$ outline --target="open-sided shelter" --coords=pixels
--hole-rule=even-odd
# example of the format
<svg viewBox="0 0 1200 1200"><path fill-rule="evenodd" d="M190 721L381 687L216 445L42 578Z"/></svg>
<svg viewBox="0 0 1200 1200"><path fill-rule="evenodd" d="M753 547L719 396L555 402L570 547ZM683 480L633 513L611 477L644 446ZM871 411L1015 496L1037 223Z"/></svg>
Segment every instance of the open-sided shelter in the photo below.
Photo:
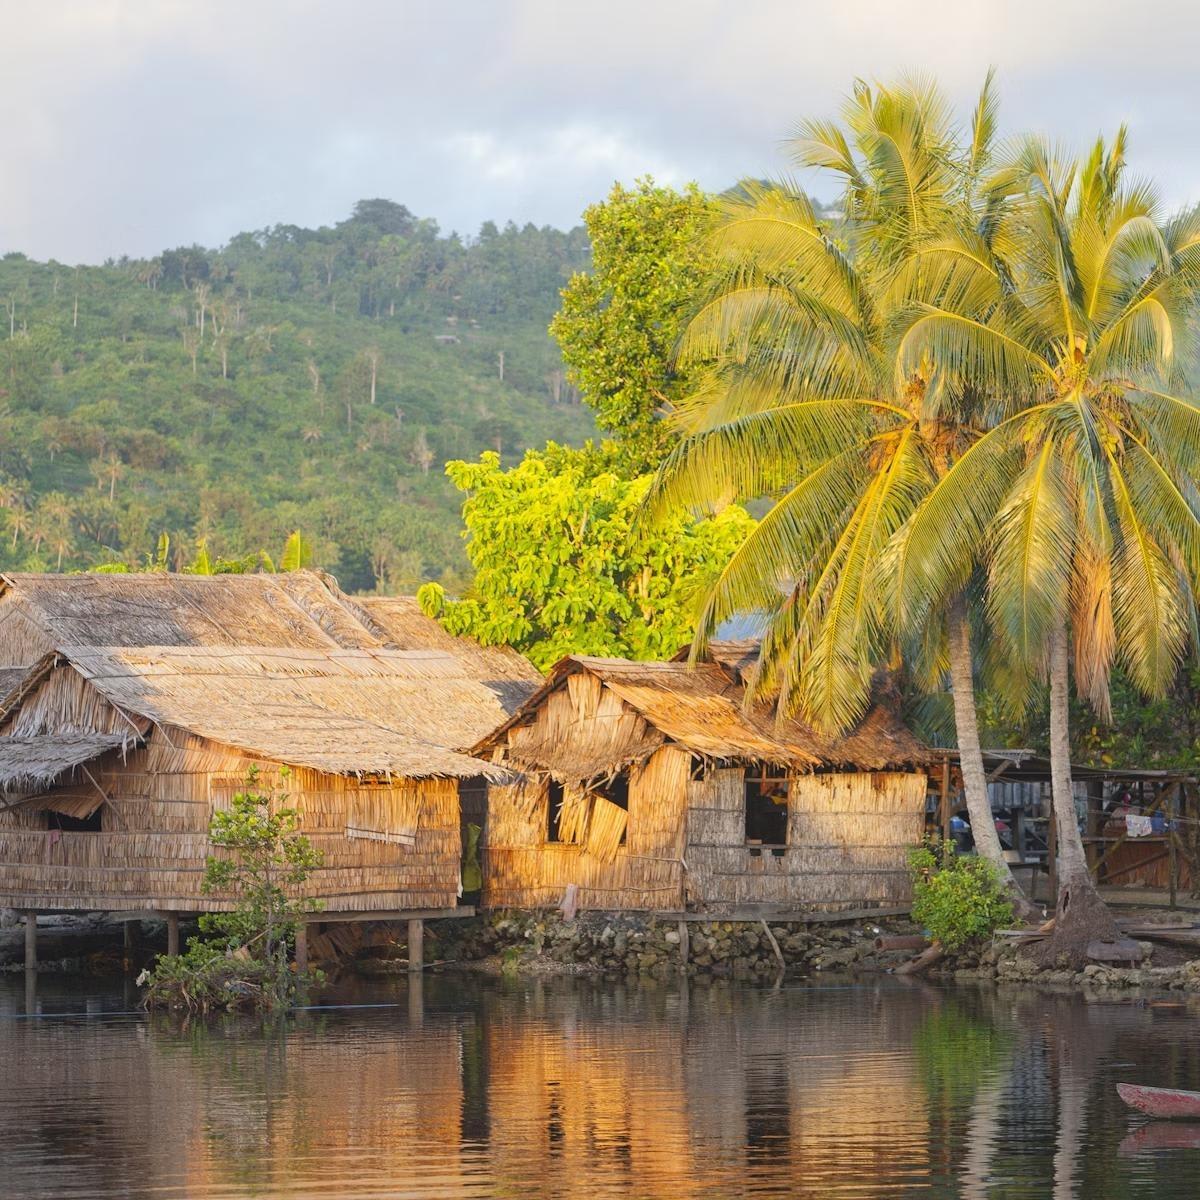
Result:
<svg viewBox="0 0 1200 1200"><path fill-rule="evenodd" d="M557 905L574 883L577 903L584 908L729 911L892 904L908 898L907 849L922 838L930 754L886 703L878 703L848 737L827 739L797 721L778 721L766 707L746 707L744 675L755 659L753 646L728 644L713 646L707 663L649 663L575 656L560 660L543 686L472 752L521 774L520 781L491 787L485 839L483 903L488 907Z"/></svg>

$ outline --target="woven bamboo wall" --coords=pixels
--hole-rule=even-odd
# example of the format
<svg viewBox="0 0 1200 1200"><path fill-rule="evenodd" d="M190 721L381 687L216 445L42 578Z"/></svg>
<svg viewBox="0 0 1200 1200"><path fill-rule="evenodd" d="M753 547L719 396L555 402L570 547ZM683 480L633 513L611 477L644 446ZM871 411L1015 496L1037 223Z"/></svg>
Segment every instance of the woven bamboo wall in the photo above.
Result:
<svg viewBox="0 0 1200 1200"><path fill-rule="evenodd" d="M557 906L569 883L578 885L580 908L611 909L672 909L682 903L684 803L691 756L668 746L656 752L643 766L631 768L627 836L611 862L600 861L582 846L546 842L548 789L547 780L490 789L482 905L493 908Z"/></svg>
<svg viewBox="0 0 1200 1200"><path fill-rule="evenodd" d="M104 810L104 832L50 834L42 816L19 809L0 813L0 905L22 908L111 909L141 907L198 911L230 908L230 900L203 895L200 889L208 846L206 832L212 809L228 805L233 794L242 789L251 758L175 730L155 731L147 747L123 757L115 751L89 767L97 784L82 777L54 790L73 793L97 785L111 798ZM378 787L354 779L298 769L282 780L273 764L259 762L262 786L288 793L288 803L300 811L302 830L324 854L324 865L314 873L304 890L331 911L362 911L453 906L457 897L460 848L457 784L455 780L395 780ZM347 828L392 835L388 840L346 835Z"/></svg>
<svg viewBox="0 0 1200 1200"><path fill-rule="evenodd" d="M788 846L779 853L745 846L743 769L710 770L706 778L690 782L688 794L687 895L689 902L715 909L759 903L829 907L901 903L909 898L906 851L921 839L927 780L923 773L890 772L814 774L794 778L789 791Z"/></svg>

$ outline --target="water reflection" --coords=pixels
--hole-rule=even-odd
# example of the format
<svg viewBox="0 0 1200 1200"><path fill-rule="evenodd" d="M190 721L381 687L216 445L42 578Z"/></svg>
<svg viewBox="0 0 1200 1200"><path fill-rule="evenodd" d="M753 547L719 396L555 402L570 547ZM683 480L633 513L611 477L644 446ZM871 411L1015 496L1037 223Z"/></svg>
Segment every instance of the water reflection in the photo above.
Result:
<svg viewBox="0 0 1200 1200"><path fill-rule="evenodd" d="M444 977L393 983L355 981L322 998L365 1007L308 1009L265 1029L241 1018L189 1023L131 1015L122 990L91 996L49 977L0 983L0 1035L7 1066L0 1106L0 1192L11 1197L771 1196L1192 1197L1200 1180L1200 1128L1131 1118L1114 1093L1118 1080L1193 1087L1200 1085L1200 1056L1192 1008L1082 1002L1022 992L950 991L889 981L766 988L728 984L630 985L581 979L493 980Z"/></svg>

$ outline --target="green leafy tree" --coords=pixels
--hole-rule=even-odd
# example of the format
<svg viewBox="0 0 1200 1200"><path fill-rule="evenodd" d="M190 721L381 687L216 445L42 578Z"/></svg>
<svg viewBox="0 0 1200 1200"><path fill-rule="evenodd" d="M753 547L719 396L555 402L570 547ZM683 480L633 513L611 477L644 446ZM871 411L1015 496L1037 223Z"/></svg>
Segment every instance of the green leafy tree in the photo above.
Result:
<svg viewBox="0 0 1200 1200"><path fill-rule="evenodd" d="M443 457L472 457L502 440L506 458L553 439L578 445L596 430L588 409L556 401L553 378L561 391L562 357L546 331L566 279L589 264L587 233L510 225L477 240L448 237L389 200L368 199L334 227L279 226L235 235L221 251L185 246L152 258L76 268L0 255L0 474L25 487L25 515L6 522L0 541L0 569L80 569L103 559L134 568L153 555L159 530L170 530L176 548L207 538L213 562L240 560L265 545L275 547L297 526L311 532L317 559L350 591L372 587L371 548L381 535L404 525L399 554L421 553L420 577L455 585L466 565L458 532L458 495L439 469ZM37 514L43 497L63 493L78 507L68 529ZM403 453L415 430L422 430L435 461Z"/></svg>
<svg viewBox="0 0 1200 1200"><path fill-rule="evenodd" d="M605 201L587 208L584 216L592 251L592 271L576 273L562 292L562 304L549 329L560 345L571 379L595 413L599 428L614 435L624 448L631 469L636 472L658 460L670 433L659 417L689 390L688 373L674 362L675 346L689 310L699 295L711 265L700 234L716 208L713 200L692 184L680 192L644 178L632 190L616 184Z"/></svg>
<svg viewBox="0 0 1200 1200"><path fill-rule="evenodd" d="M676 515L651 524L637 522L649 477L627 479L615 468L611 449L574 451L550 444L544 452L530 451L516 468L502 471L497 454L485 453L477 463L451 462L446 469L455 486L469 495L463 506L467 552L476 574L464 598L448 601L440 585L428 584L418 594L425 612L439 617L451 632L471 635L485 644L506 644L518 648L544 669L568 653L628 656L637 659L663 659L691 640L700 598L755 524L745 511L732 505L718 516L702 520Z"/></svg>
<svg viewBox="0 0 1200 1200"><path fill-rule="evenodd" d="M295 897L294 892L322 862L322 856L298 830L300 813L286 804L286 796L261 787L259 770L251 767L244 790L233 795L229 809L214 812L208 833L213 848L224 853L207 858L202 889L206 894L231 895L237 904L231 911L208 914L201 920L204 931L224 939L227 947L247 950L283 970L301 918L318 907L313 901ZM287 768L281 768L281 777L287 779Z"/></svg>

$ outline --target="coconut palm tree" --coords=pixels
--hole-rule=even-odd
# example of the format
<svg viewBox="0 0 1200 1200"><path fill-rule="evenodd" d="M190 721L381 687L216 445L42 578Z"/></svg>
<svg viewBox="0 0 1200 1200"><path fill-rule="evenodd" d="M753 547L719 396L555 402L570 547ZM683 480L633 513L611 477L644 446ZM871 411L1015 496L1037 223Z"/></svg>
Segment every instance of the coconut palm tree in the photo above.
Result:
<svg viewBox="0 0 1200 1200"><path fill-rule="evenodd" d="M1077 687L1103 713L1107 712L1109 672L1117 663L1146 694L1160 695L1173 676L1193 626L1193 587L1200 574L1200 513L1194 480L1200 463L1200 407L1179 392L1179 367L1200 268L1200 216L1192 212L1164 222L1151 186L1124 183L1125 130L1109 146L1100 141L1085 160L1074 162L1036 138L1021 145L998 186L1021 198L1006 209L1005 256L983 254L975 238L956 234L927 249L925 271L937 279L941 298L910 303L896 360L901 371L936 360L939 388L973 387L993 397L991 425L937 483L898 539L896 590L904 617L919 627L930 605L958 590L981 561L987 566L987 619L1015 665L1028 676L1049 675L1053 790L1062 862L1054 952L1080 958L1092 937L1116 932L1090 883L1070 780L1068 702L1071 650Z"/></svg>
<svg viewBox="0 0 1200 1200"><path fill-rule="evenodd" d="M989 246L989 228L1004 234L1008 224L987 218L1005 197L996 187L982 191L996 128L996 101L989 77L964 144L955 139L949 110L935 89L919 81L877 90L858 84L846 107L843 125L812 121L803 127L794 149L801 164L834 170L846 183L843 224L823 223L804 196L784 186L745 185L723 204L712 247L723 269L684 333L679 356L701 374L702 384L674 415L682 437L658 473L649 503L657 507L706 504L769 495L774 504L716 582L699 622L695 654L722 619L740 610L759 609L769 617L754 689L825 729L846 729L869 704L873 674L894 651L893 599L883 565L890 542L936 483L967 450L975 433L979 394L969 387L938 387L929 362L896 366L898 323L937 281L919 262L922 247L947 243L961 226ZM924 661L952 670L967 803L979 850L995 863L1017 896L997 838L987 793L974 706L973 666L965 602L956 595L926 613ZM952 652L947 658L941 638L948 623Z"/></svg>

